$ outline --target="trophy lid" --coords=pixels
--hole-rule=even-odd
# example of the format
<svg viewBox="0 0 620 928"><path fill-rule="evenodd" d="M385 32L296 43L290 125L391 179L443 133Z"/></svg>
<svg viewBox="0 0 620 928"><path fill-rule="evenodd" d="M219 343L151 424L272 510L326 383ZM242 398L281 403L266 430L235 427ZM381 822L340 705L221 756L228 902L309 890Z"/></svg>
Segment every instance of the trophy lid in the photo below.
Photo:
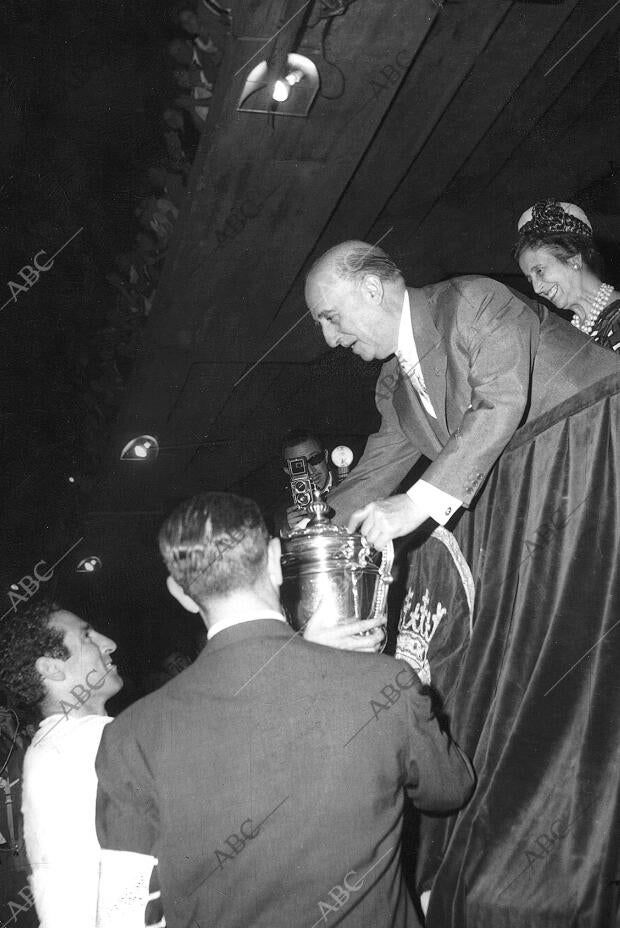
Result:
<svg viewBox="0 0 620 928"><path fill-rule="evenodd" d="M373 550L364 537L358 533L349 533L346 528L331 524L330 519L334 514L322 498L319 490L313 492L314 499L308 508L313 515L307 527L292 530L287 536L282 538L282 565L285 572L335 564L346 563L351 566L363 567L372 565L371 554Z"/></svg>

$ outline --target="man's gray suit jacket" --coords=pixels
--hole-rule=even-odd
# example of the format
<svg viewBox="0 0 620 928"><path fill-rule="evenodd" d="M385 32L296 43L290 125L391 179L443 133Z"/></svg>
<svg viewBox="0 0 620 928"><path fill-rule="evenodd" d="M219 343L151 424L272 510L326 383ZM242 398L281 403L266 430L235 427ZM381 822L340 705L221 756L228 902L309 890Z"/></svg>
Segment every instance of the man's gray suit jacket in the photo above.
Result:
<svg viewBox="0 0 620 928"><path fill-rule="evenodd" d="M345 523L353 511L392 493L422 454L431 461L422 479L469 505L518 427L531 421L595 382L619 370L620 357L599 347L566 321L491 278L459 277L409 292L412 327L423 376L437 419L427 415L413 386L394 356L383 365L376 387L376 404L381 416L380 431L370 436L360 461L348 479L330 495L330 504L336 511L336 521Z"/></svg>

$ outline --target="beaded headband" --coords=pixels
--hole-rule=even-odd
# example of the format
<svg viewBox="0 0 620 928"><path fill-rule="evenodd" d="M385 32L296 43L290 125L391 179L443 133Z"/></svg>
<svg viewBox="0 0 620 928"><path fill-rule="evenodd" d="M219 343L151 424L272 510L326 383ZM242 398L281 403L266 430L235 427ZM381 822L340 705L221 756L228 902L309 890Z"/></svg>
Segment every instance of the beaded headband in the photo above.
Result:
<svg viewBox="0 0 620 928"><path fill-rule="evenodd" d="M592 227L585 213L578 207L571 203L561 202L552 199L548 199L536 203L522 214L518 222L518 231L520 236L530 233L546 234L551 233L570 233L589 238L592 238Z"/></svg>

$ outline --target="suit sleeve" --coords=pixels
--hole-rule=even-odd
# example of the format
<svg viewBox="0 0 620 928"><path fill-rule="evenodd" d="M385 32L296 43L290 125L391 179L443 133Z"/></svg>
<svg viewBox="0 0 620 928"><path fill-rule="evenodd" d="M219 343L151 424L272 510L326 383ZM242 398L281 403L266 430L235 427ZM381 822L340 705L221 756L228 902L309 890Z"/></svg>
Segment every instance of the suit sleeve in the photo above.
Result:
<svg viewBox="0 0 620 928"><path fill-rule="evenodd" d="M156 794L151 772L139 746L127 731L126 725L121 731L118 722L113 722L105 729L95 763L98 780L96 815L97 836L102 849L126 851L149 855L153 853L159 836L159 814L156 801Z"/></svg>
<svg viewBox="0 0 620 928"><path fill-rule="evenodd" d="M505 287L491 280L485 280L483 285L459 281L451 282L458 292L455 308L457 319L457 350L463 353L463 364L468 366L468 383L470 391L470 403L459 424L438 456L424 473L424 480L469 505L490 470L514 434L524 416L530 393L532 368L538 344L540 322L535 313Z"/></svg>
<svg viewBox="0 0 620 928"><path fill-rule="evenodd" d="M336 512L334 523L346 525L353 511L379 499L387 497L393 492L417 461L421 454L404 434L392 405L392 395L398 379L397 373L398 363L394 359L382 367L375 391L375 402L381 417L380 429L368 438L364 452L357 465L341 486L334 489L329 496L329 504Z"/></svg>
<svg viewBox="0 0 620 928"><path fill-rule="evenodd" d="M96 815L97 836L102 849L101 854L96 928L136 928L144 924L145 912L149 899L149 881L158 859L153 855L159 835L159 816L155 800L155 789L148 765L139 747L126 729L113 721L104 732L95 763L98 780Z"/></svg>
<svg viewBox="0 0 620 928"><path fill-rule="evenodd" d="M405 759L405 785L408 793L417 809L430 812L454 811L462 807L471 796L475 782L473 767L460 747L442 731L437 720L433 715L430 699L420 692L419 678L406 663L399 661L403 666L396 678L405 700L407 719L407 751Z"/></svg>

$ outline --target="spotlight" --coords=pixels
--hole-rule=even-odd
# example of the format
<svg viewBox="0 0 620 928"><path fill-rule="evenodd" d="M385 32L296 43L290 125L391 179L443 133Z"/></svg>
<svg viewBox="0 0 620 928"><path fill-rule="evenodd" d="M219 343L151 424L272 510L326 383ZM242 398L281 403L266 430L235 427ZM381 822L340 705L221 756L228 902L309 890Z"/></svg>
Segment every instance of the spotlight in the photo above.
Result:
<svg viewBox="0 0 620 928"><path fill-rule="evenodd" d="M120 455L120 459L124 461L140 461L153 460L157 458L159 451L159 442L154 436L146 435L141 435L128 442L123 449Z"/></svg>
<svg viewBox="0 0 620 928"><path fill-rule="evenodd" d="M68 482L75 485L76 481L75 477L71 476L68 477Z"/></svg>
<svg viewBox="0 0 620 928"><path fill-rule="evenodd" d="M283 74L273 83L268 79L269 69L267 61L260 62L249 74L239 100L238 111L303 117L307 115L318 92L320 82L317 68L309 58L292 52L287 57L287 63Z"/></svg>
<svg viewBox="0 0 620 928"><path fill-rule="evenodd" d="M96 556L89 556L81 559L76 568L76 572L81 573L92 573L101 569L102 567L102 562L100 558Z"/></svg>

